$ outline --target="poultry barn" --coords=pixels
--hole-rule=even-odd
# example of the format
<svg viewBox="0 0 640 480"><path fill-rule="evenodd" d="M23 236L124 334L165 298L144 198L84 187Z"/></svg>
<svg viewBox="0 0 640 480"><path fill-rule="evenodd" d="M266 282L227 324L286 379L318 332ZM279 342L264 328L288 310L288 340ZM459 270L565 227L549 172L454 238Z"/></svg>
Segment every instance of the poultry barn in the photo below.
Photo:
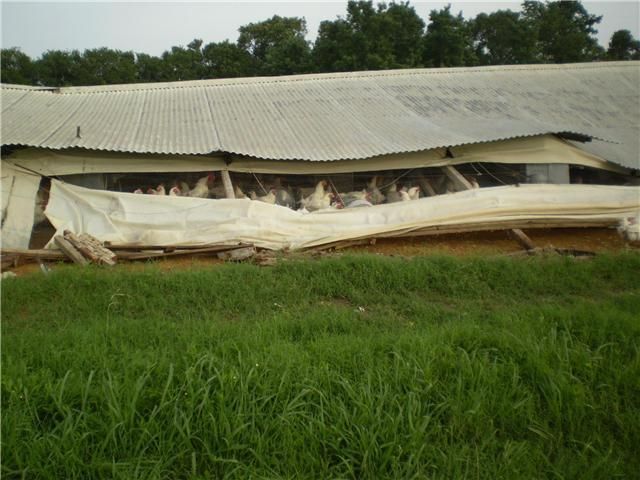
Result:
<svg viewBox="0 0 640 480"><path fill-rule="evenodd" d="M103 86L51 88L2 85L2 249L51 247L53 236L65 231L89 234L103 242L146 245L204 245L243 242L271 250L308 248L347 240L481 230L598 226L617 227L632 239L637 238L640 213L640 93L640 61L603 63L404 70Z"/></svg>

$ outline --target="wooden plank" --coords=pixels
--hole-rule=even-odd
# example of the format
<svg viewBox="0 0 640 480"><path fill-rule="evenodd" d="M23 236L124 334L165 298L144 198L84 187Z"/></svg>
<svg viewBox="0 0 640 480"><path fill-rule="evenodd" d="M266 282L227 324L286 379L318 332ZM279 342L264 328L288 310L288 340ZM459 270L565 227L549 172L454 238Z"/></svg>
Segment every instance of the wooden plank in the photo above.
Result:
<svg viewBox="0 0 640 480"><path fill-rule="evenodd" d="M76 248L67 240L63 237L59 235L54 237L54 241L63 253L76 264L85 265L89 263Z"/></svg>
<svg viewBox="0 0 640 480"><path fill-rule="evenodd" d="M62 251L53 249L11 249L5 248L0 251L1 256L7 255L12 256L16 256L27 259L59 260L67 259L66 255Z"/></svg>
<svg viewBox="0 0 640 480"><path fill-rule="evenodd" d="M137 260L146 259L170 257L184 255L209 254L217 254L223 252L229 252L244 248L249 248L253 249L255 247L244 245L240 246L236 245L232 246L221 246L220 245L206 248L196 249L175 250L170 252L160 251L138 252L117 252L117 258L120 259Z"/></svg>
<svg viewBox="0 0 640 480"><path fill-rule="evenodd" d="M221 176L225 192L226 199L235 199L235 195L234 190L230 176L229 171L225 169L221 171Z"/></svg>
<svg viewBox="0 0 640 480"><path fill-rule="evenodd" d="M182 250L189 250L221 247L222 250L252 246L252 244L240 243L231 245L227 244L210 244L188 245L155 245L149 244L147 245L130 243L120 244L114 244L110 242L105 242L105 246L110 250L114 251L117 250L129 250L134 251L157 250L167 251Z"/></svg>

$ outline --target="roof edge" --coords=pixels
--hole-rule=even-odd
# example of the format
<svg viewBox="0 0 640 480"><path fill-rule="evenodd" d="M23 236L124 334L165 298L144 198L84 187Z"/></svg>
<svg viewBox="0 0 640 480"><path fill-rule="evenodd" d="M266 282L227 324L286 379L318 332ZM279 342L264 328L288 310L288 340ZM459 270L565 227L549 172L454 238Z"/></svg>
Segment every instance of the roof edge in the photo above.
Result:
<svg viewBox="0 0 640 480"><path fill-rule="evenodd" d="M195 80L168 82L137 83L105 85L59 87L34 86L11 84L0 84L1 88L24 90L35 90L62 94L116 92L123 91L155 90L212 86L210 87L233 85L262 84L341 79L374 78L396 76L429 75L468 73L478 73L516 71L532 71L602 69L621 67L640 67L640 60L634 61L621 61L557 64L495 65L489 66L432 68L357 71L349 72L315 73L280 76L266 76Z"/></svg>

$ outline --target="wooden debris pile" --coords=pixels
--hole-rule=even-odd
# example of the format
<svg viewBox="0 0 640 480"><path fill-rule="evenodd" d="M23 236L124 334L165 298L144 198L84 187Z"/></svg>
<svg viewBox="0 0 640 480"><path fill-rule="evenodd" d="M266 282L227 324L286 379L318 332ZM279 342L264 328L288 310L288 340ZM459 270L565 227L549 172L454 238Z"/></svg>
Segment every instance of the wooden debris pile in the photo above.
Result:
<svg viewBox="0 0 640 480"><path fill-rule="evenodd" d="M93 263L112 266L116 264L116 254L103 246L101 242L91 235L85 234L77 235L65 229L63 236L58 235L54 238L54 242L66 256L68 258L75 263L85 265L89 263Z"/></svg>
<svg viewBox="0 0 640 480"><path fill-rule="evenodd" d="M95 264L112 266L121 261L145 260L179 256L213 255L224 261L241 261L252 259L256 254L256 248L251 244L240 243L231 245L227 244L218 244L191 246L171 246L103 243L91 235L85 234L78 235L66 230L63 235L54 236L54 243L59 249L2 249L2 269L16 266L27 261L70 261L80 265Z"/></svg>

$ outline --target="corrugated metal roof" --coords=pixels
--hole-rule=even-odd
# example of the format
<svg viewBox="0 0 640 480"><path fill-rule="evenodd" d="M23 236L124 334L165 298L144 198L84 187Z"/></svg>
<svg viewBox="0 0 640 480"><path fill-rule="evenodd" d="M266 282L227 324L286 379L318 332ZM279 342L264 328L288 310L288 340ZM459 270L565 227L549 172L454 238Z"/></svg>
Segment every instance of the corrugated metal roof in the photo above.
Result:
<svg viewBox="0 0 640 480"><path fill-rule="evenodd" d="M6 85L2 87L2 143L57 149L74 147L141 153L198 154L225 152L271 159L331 160L352 159L549 133L572 132L607 141L600 143L611 160L631 168L640 168L640 62L611 62L603 63L402 70L123 85L42 89ZM81 137L75 136L79 125Z"/></svg>

